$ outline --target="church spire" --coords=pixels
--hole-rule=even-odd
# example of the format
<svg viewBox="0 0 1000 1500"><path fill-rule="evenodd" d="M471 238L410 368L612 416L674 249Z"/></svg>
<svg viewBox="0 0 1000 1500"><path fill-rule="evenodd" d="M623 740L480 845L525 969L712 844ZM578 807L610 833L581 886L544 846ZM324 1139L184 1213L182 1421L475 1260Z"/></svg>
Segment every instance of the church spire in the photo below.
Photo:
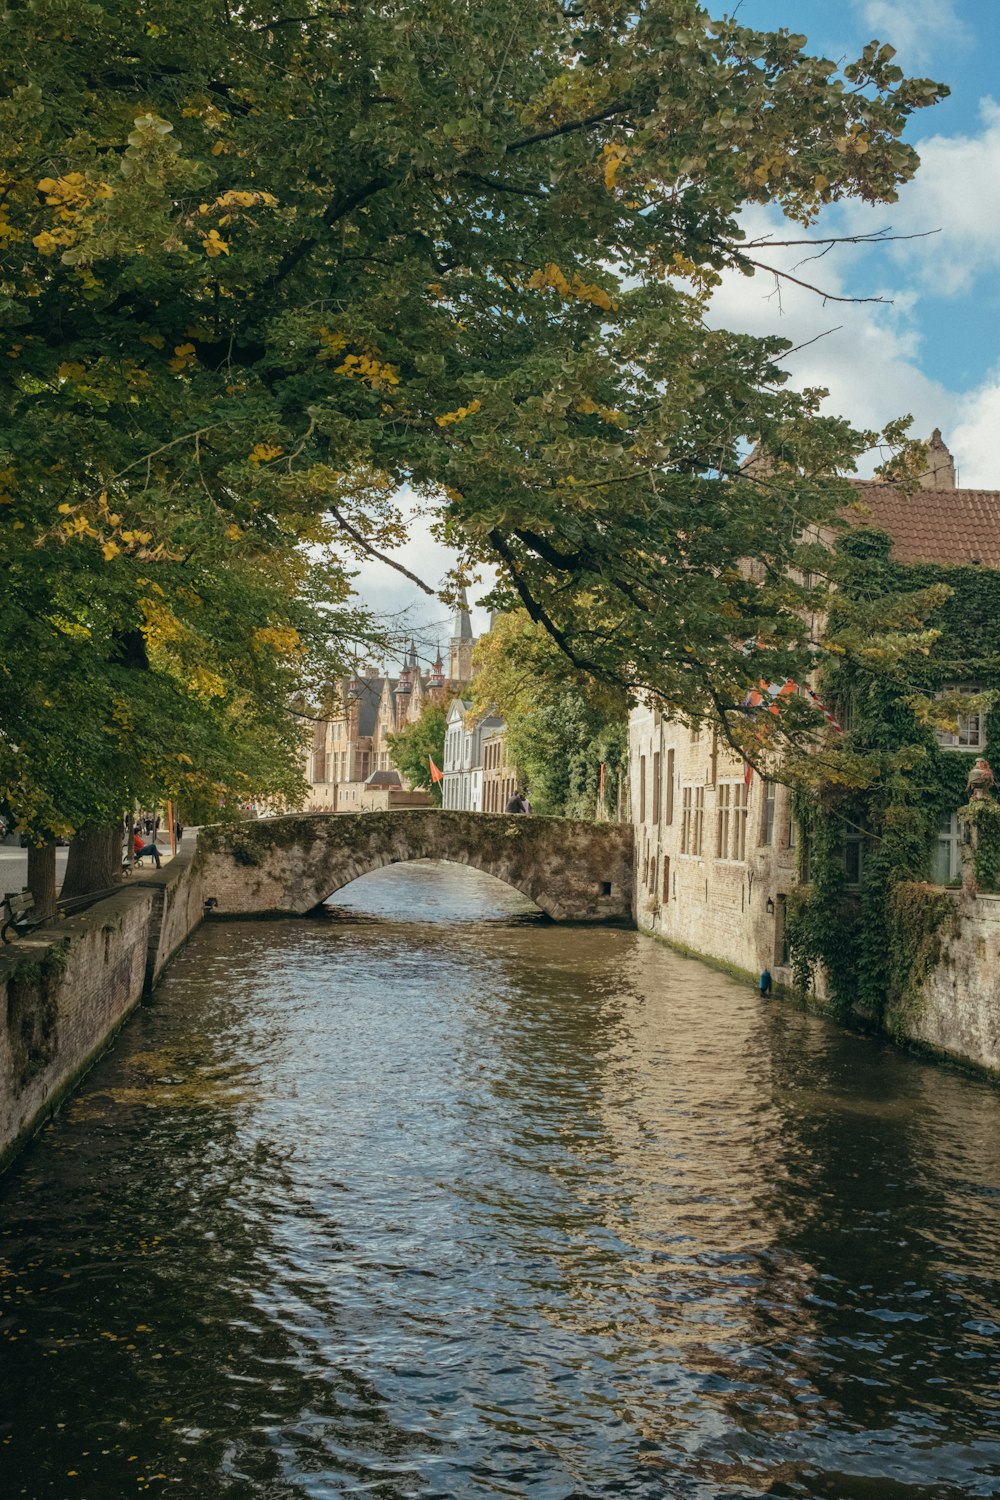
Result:
<svg viewBox="0 0 1000 1500"><path fill-rule="evenodd" d="M466 590L463 585L459 597L460 601L455 613L452 632L452 641L464 640L473 641L473 625Z"/></svg>
<svg viewBox="0 0 1000 1500"><path fill-rule="evenodd" d="M472 619L465 587L462 586L459 596L459 604L454 617L449 656L449 675L452 680L458 682L468 682L472 676L472 652L474 641Z"/></svg>

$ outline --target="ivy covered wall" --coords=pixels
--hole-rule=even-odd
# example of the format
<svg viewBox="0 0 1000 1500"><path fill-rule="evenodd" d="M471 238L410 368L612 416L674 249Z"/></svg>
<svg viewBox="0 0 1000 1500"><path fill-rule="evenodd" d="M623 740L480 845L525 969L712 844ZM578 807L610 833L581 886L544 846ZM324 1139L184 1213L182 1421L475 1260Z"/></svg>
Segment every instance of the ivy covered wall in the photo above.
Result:
<svg viewBox="0 0 1000 1500"><path fill-rule="evenodd" d="M920 1001L921 981L941 958L954 921L955 897L933 885L934 853L942 820L968 803L967 777L978 756L1000 747L1000 708L984 707L985 749L941 749L928 719L941 692L970 685L984 691L1000 689L1000 572L976 566L903 565L890 559L891 538L873 528L848 533L838 544L839 619L831 619L832 662L819 687L844 726L843 745L865 766L862 788L831 781L797 794L803 884L790 901L787 934L795 980L805 989L822 963L833 1005L842 1014L857 1010L894 1032L904 1033ZM881 660L837 645L838 625L863 616L867 607L889 595L907 596L943 584L947 589L925 620L936 635L920 653L893 661L891 640L883 644ZM1000 806L989 800L972 805L977 840L974 871L979 889L1000 890Z"/></svg>

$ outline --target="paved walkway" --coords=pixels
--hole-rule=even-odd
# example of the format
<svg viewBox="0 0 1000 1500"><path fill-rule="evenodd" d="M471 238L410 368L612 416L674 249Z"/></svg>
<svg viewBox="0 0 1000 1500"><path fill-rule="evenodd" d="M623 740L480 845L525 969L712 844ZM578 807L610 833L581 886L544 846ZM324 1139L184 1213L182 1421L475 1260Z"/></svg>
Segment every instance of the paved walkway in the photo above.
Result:
<svg viewBox="0 0 1000 1500"><path fill-rule="evenodd" d="M0 844L0 897L7 892L20 892L25 886L27 875L27 850L7 844ZM61 847L56 850L56 873L57 889L61 889L65 871L68 848ZM172 858L168 846L166 850L161 850L161 861L166 864ZM139 866L138 870L148 872L155 868L149 860Z"/></svg>

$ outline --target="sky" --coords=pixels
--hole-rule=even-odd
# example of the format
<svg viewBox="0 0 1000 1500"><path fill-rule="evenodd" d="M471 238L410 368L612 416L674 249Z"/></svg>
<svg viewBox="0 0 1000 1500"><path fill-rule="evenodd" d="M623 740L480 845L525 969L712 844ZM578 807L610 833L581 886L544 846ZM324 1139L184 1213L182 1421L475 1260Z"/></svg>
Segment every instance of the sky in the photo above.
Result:
<svg viewBox="0 0 1000 1500"><path fill-rule="evenodd" d="M712 301L711 320L724 327L759 335L775 333L805 347L786 361L795 385L827 388L826 408L862 427L879 427L894 417L912 413L914 433L926 437L938 426L955 457L961 486L1000 489L1000 0L739 0L724 5L707 2L711 13L735 13L745 25L761 29L783 28L808 36L810 52L840 63L851 61L871 38L894 45L903 71L949 84L950 98L913 116L905 137L920 153L922 165L895 205L836 205L825 213L812 235L876 232L926 236L878 246L842 246L797 271L833 296L884 299L878 302L832 302L785 285L776 297L773 277L727 276ZM382 611L403 612L426 649L451 631L447 613L382 564L364 567L356 585L365 602ZM417 526L401 560L432 584L441 582L449 557ZM777 211L756 209L743 219L748 233L781 236L790 228ZM475 606L486 585L470 590L476 632L486 628L486 614ZM803 250L776 252L775 263L788 270L803 259Z"/></svg>

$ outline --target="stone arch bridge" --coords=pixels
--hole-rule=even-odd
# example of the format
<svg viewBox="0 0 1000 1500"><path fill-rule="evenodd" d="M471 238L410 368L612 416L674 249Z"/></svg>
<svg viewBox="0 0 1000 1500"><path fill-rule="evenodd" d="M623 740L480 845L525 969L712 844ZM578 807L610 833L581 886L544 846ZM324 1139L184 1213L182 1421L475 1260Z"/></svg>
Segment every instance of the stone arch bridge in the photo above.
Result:
<svg viewBox="0 0 1000 1500"><path fill-rule="evenodd" d="M218 825L200 831L197 861L201 868L201 887L212 914L224 917L259 915L304 915L355 879L390 864L428 858L468 865L491 875L520 891L554 920L582 923L630 924L632 919L633 831L630 825L588 823L568 819L416 809L354 814L296 814L244 823L234 827Z"/></svg>

